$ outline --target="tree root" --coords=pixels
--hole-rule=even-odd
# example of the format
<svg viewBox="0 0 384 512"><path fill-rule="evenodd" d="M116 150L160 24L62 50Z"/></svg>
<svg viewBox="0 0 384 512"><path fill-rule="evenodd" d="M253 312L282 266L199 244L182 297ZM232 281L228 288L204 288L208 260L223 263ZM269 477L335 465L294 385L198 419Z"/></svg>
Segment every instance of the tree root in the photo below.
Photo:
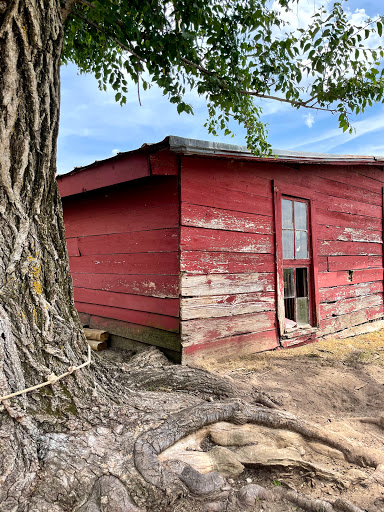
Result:
<svg viewBox="0 0 384 512"><path fill-rule="evenodd" d="M357 507L347 500L343 498L338 498L332 503L318 499L313 499L291 490L280 489L279 492L283 498L300 507L309 512L364 512L363 510Z"/></svg>
<svg viewBox="0 0 384 512"><path fill-rule="evenodd" d="M314 499L292 490L283 488L278 488L272 491L265 488L259 485L251 484L243 487L238 493L237 499L241 508L253 508L258 500L273 501L287 501L299 507L308 512L364 512L344 498L338 498L332 503L324 500Z"/></svg>
<svg viewBox="0 0 384 512"><path fill-rule="evenodd" d="M136 440L134 448L134 462L137 469L145 481L169 493L175 492L179 495L186 495L183 483L195 494L205 494L206 482L197 478L192 479L195 483L190 487L191 478L182 478L181 474L193 473L192 469L186 470L187 463L182 463L183 470L176 473L172 470L172 464L167 466L159 461L158 455L176 442L203 427L221 421L231 422L237 424L252 423L275 429L285 429L298 433L310 440L316 440L342 452L348 461L360 466L378 467L384 459L384 454L378 451L356 448L347 439L330 432L326 432L318 426L297 418L287 412L254 406L239 400L232 400L219 403L204 403L181 411L173 415L157 428L145 433ZM311 512L329 512L336 510L351 512L359 512L358 508L344 500L336 501L333 507L329 502L303 497L299 494L293 492L278 490L284 494L284 498Z"/></svg>
<svg viewBox="0 0 384 512"><path fill-rule="evenodd" d="M384 429L384 414L382 414L377 417L363 417L351 418L349 419L357 420L363 423L373 424L383 429Z"/></svg>
<svg viewBox="0 0 384 512"><path fill-rule="evenodd" d="M158 487L163 487L169 477L163 465L159 463L158 458L159 454L182 438L207 425L221 421L233 422L237 424L254 423L270 428L286 429L300 434L308 439L319 441L342 452L348 461L360 466L370 466L375 468L384 462L384 453L363 448L356 448L347 439L327 431L306 421L298 419L287 412L252 406L239 400L233 400L219 403L203 404L183 410L171 416L158 428L147 432L137 439L134 450L135 466L146 481Z"/></svg>
<svg viewBox="0 0 384 512"><path fill-rule="evenodd" d="M81 507L77 509L77 512L140 512L129 495L126 488L119 479L111 475L106 475L99 478L96 482L88 499Z"/></svg>
<svg viewBox="0 0 384 512"><path fill-rule="evenodd" d="M202 474L197 471L188 464L177 460L167 461L167 467L177 474L181 481L188 487L189 491L196 495L204 496L209 495L211 496L225 491L226 481L224 477L217 471L213 471L206 474Z"/></svg>
<svg viewBox="0 0 384 512"><path fill-rule="evenodd" d="M282 446L298 452L304 438L339 450L349 462L362 466L371 466L377 470L370 476L372 485L381 485L384 456L382 452L353 446L347 439L273 407L264 407L238 399L239 394L249 397L232 382L195 369L174 366L164 362L160 354L137 355L122 366L106 362L98 365L97 373L104 373L99 385L104 387L102 397L82 404L64 432L60 425L55 429L49 425L49 434L39 439L35 461L41 467L27 467L21 471L31 479L22 498L12 489L13 496L21 501L17 512L62 512L70 510L78 512L138 512L145 509L152 512L176 511L191 512L237 512L247 509L255 498L292 504L310 512L362 512L356 506L344 499L329 501L317 500L288 488L274 486L270 491L257 485L239 492L227 482L223 474L236 478L240 473L225 473L219 465L203 475L186 462L175 460L177 456L158 457L168 448L189 435L205 431L205 436L196 449L207 450L207 455L213 444L220 445L219 438L207 437L215 424L225 421L229 428L243 431L245 442L236 445L235 436L229 437L227 445L236 458L234 447L247 445L248 426L238 428L233 425L260 425L259 430L269 439L279 439ZM15 481L12 475L6 477L8 488L0 489L1 510L9 510L11 502L6 495ZM314 464L299 460L296 465L312 473L318 471ZM163 389L144 391L147 386L168 387L179 393L168 393ZM274 441L277 448L271 459L279 460L284 449ZM115 389L115 400L110 401L104 391L106 385L110 395ZM251 442L263 446L263 438L255 435ZM268 468L261 477L260 482L270 474ZM261 461L255 463L258 467L268 466ZM1 432L6 433L8 424L4 423ZM228 450L217 446L211 450ZM319 473L320 479L325 480L325 474ZM3 420L12 421L8 415ZM216 424L217 436L220 429ZM14 465L15 474L19 467ZM212 397L217 400L203 400Z"/></svg>
<svg viewBox="0 0 384 512"><path fill-rule="evenodd" d="M333 504L334 509L341 512L363 512L362 510L344 498L337 498Z"/></svg>
<svg viewBox="0 0 384 512"><path fill-rule="evenodd" d="M103 380L109 377L112 389L113 389L117 380L127 389L136 390L152 390L186 392L190 395L194 395L206 400L236 398L246 396L251 403L258 404L277 410L278 405L268 396L255 388L233 380L228 377L224 378L201 369L178 365L174 365L156 348L152 347L146 351L140 352L127 361L122 363L120 368L113 366L100 355L96 354L100 373Z"/></svg>
<svg viewBox="0 0 384 512"><path fill-rule="evenodd" d="M309 512L335 512L332 504L326 501L317 499L313 499L303 495L291 490L279 489L279 491L274 493L278 494L281 499L285 499L295 505L300 507L305 510Z"/></svg>

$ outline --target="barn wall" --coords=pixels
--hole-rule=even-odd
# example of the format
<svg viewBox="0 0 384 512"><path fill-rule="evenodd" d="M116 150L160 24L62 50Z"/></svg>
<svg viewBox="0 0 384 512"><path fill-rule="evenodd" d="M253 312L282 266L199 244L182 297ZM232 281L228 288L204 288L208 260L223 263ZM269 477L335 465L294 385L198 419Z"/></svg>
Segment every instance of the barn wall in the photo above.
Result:
<svg viewBox="0 0 384 512"><path fill-rule="evenodd" d="M281 340L281 345L290 346L329 336L342 337L382 327L383 309L383 196L384 174L380 167L328 165L269 164L232 160L183 157L181 168L181 331L186 361L194 361L205 355L224 356L270 349L279 345L276 321L274 224L272 192L272 180L306 188L314 194L313 209L313 233L317 241L320 328L306 333L296 333Z"/></svg>
<svg viewBox="0 0 384 512"><path fill-rule="evenodd" d="M94 327L104 328L113 334L138 341L154 344L172 350L179 350L179 258L178 254L179 214L177 177L151 177L63 199L64 217L76 306L84 321Z"/></svg>
<svg viewBox="0 0 384 512"><path fill-rule="evenodd" d="M279 346L276 325L275 275L272 190L270 179L258 175L249 167L222 160L183 157L181 161L181 233L180 237L181 257L181 326L184 362L192 361L203 354L223 357L227 354L252 352L271 349Z"/></svg>

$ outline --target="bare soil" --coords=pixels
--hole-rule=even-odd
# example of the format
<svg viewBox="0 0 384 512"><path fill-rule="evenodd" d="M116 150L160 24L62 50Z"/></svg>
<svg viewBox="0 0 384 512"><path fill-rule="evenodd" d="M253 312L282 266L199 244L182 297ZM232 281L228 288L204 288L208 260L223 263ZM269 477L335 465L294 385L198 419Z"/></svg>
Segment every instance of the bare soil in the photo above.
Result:
<svg viewBox="0 0 384 512"><path fill-rule="evenodd" d="M311 422L323 426L325 430L347 437L355 446L384 451L384 425L371 423L370 419L377 420L384 413L384 333L373 333L343 340L330 340L288 350L281 350L252 355L235 361L216 362L206 361L205 368L222 376L227 376L239 382L253 385L275 399L281 408ZM342 495L365 511L384 512L384 486L372 478L373 468L361 468L356 472L356 467L343 460L308 451L305 458L342 475L355 471L357 478L353 486L348 481L332 482L305 472L286 469L247 468L239 480L251 480L268 488L281 485L315 498L328 499ZM302 510L293 504L267 503L260 501L253 510L266 510L271 512Z"/></svg>

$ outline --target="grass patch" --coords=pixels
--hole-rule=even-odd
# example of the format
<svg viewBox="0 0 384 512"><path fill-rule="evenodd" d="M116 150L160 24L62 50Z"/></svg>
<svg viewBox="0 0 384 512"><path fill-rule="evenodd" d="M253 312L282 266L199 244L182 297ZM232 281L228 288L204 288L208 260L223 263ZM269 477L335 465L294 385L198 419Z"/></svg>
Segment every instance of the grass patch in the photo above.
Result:
<svg viewBox="0 0 384 512"><path fill-rule="evenodd" d="M222 361L206 360L203 366L210 371L222 373L222 372L241 373L248 370L263 372L274 366L278 360L286 360L294 358L304 359L311 358L322 360L329 363L336 362L341 362L348 365L365 364L375 364L384 367L384 330L366 334L344 339L329 339L305 345L300 347L287 349L282 349L254 354L231 360Z"/></svg>

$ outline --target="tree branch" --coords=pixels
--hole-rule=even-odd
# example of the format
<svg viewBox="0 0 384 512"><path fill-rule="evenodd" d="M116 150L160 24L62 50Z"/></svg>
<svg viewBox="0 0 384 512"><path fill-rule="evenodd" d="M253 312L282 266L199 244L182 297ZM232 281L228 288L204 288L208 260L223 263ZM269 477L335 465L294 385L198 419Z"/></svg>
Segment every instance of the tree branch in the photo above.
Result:
<svg viewBox="0 0 384 512"><path fill-rule="evenodd" d="M62 23L64 24L64 23L71 12L74 6L79 0L66 0L65 4L61 10Z"/></svg>
<svg viewBox="0 0 384 512"><path fill-rule="evenodd" d="M285 98L269 95L255 91L239 90L240 94L256 97L263 99L268 99L290 104L293 106L316 110L325 111L334 113L338 110L322 107L317 107L307 104L316 98L311 98L305 102L301 101L289 100ZM134 51L134 49L110 34L102 27L98 24L88 19L78 12L74 12L73 14L104 34L125 50L137 58L142 63L146 64L146 60ZM189 66L200 71L203 75L214 76L219 79L224 90L228 88L228 86L223 78L216 74L218 73L209 70L203 66L195 63L184 57L180 57L180 61ZM81 3L86 3L90 8L94 7L86 1L88 0L81 0ZM123 26L118 21L116 20L116 25ZM78 0L73 0L71 1L75 2Z"/></svg>
<svg viewBox="0 0 384 512"><path fill-rule="evenodd" d="M130 53L137 58L140 62L145 63L146 63L146 60L139 55L129 46L110 34L98 24L88 19L84 16L77 12L74 12L73 14L88 24L92 26L97 30L98 30L104 34L112 40L117 44L123 49Z"/></svg>
<svg viewBox="0 0 384 512"><path fill-rule="evenodd" d="M80 4L81 3L86 6L92 9L95 9L96 7L93 3L87 0L80 0Z"/></svg>
<svg viewBox="0 0 384 512"><path fill-rule="evenodd" d="M337 111L336 109L332 109L323 107L318 107L312 106L307 104L316 98L311 98L305 102L285 99L280 97L268 95L254 91L249 91L241 90L240 93L246 95L252 96L264 99L269 99L290 104L294 106L297 106L310 109L319 110L325 111L333 113Z"/></svg>

